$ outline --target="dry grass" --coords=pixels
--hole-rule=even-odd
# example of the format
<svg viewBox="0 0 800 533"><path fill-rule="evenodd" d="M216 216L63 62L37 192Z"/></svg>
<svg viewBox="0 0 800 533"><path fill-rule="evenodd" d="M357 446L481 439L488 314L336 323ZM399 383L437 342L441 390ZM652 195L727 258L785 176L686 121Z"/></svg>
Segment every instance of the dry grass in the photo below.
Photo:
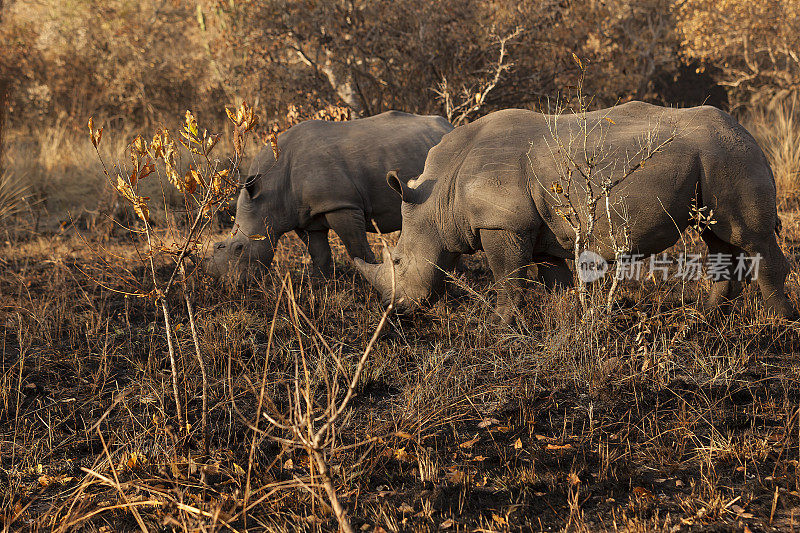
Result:
<svg viewBox="0 0 800 533"><path fill-rule="evenodd" d="M779 192L785 201L796 203L798 199L797 193L800 186L800 103L796 97L787 97L773 102L769 105L753 109L744 117L744 124L753 134L767 156L774 172Z"/></svg>
<svg viewBox="0 0 800 533"><path fill-rule="evenodd" d="M325 449L333 485L355 528L374 531L503 530L640 531L800 529L800 326L764 317L755 287L748 287L732 314L703 315L695 306L707 289L706 282L623 282L613 314L582 320L576 292L553 295L534 285L515 328L489 325L494 306L491 275L481 254L465 260L463 270L452 276L446 296L432 308L410 317L392 317L367 359L352 405L336 423ZM166 339L156 306L146 298L125 297L124 292L148 293L152 283L142 262L143 250L129 239L43 224L48 231L8 233L0 248L0 515L5 530L336 530L318 468L305 448L292 443L292 432L271 426L257 413L280 414L298 404L291 388L299 360L304 363L308 406L314 413L343 398L349 380L382 315L378 299L355 271L334 236L335 276L325 285L309 281L310 260L295 235L282 237L272 272L242 287L213 286L199 280L193 290L198 339L207 370L210 435L207 454L202 441L201 374L181 293L171 295L180 390L189 436L178 428ZM24 160L21 137L12 137L12 166L32 175L31 185L45 189L52 219L60 208L89 194L79 156L32 148ZM800 210L786 209L781 243L794 267L787 286L794 303L800 302ZM90 147L62 138L66 152L89 156ZM287 272L297 307L289 305L283 284ZM112 159L125 147L106 147ZM604 294L589 292L589 298L601 303ZM61 188L51 181L63 169ZM702 247L689 238L690 252Z"/></svg>
<svg viewBox="0 0 800 533"><path fill-rule="evenodd" d="M26 194L28 189L16 175L8 171L0 173L0 223L9 218L20 213L25 207Z"/></svg>
<svg viewBox="0 0 800 533"><path fill-rule="evenodd" d="M799 327L764 318L752 287L733 314L706 317L692 309L703 287L646 283L624 285L617 313L587 326L578 319L576 294L549 295L534 286L520 327L505 329L488 325L490 274L478 256L455 279L447 296L427 313L393 321L367 362L354 407L337 426L333 479L355 526L390 531L448 528L666 531L695 528L789 528L798 521L800 372L795 355L800 344ZM154 306L144 299L129 299L103 287L127 289L122 269L144 280L134 247L116 241L104 245L67 235L33 239L3 248L0 425L2 506L8 528L47 529L58 525L87 530L169 529L245 530L336 529L336 523L321 495L315 471L302 449L279 445L252 431L262 374L266 367L266 396L281 410L287 399L282 383L291 378L300 343L304 345L312 384L322 394L333 363L308 327L297 333L279 296L280 276L268 276L244 289L205 287L198 291L197 323L209 373L212 438L208 457L199 449L200 383L185 316L177 317L186 415L194 429L187 444L177 438L165 342ZM290 272L299 307L341 359L348 374L380 318L378 300L353 271L337 241L337 275L325 286L307 281L308 262L297 238L282 239L275 271ZM793 254L800 243L800 213L786 213L786 246ZM275 306L279 305L270 352L266 352ZM101 262L96 253L118 256L113 268ZM800 294L795 273L789 287L795 302ZM250 489L247 509L242 508L248 476Z"/></svg>
<svg viewBox="0 0 800 533"><path fill-rule="evenodd" d="M100 231L122 235L124 231L109 220L112 216L124 222L134 218L130 209L117 201L102 172L102 167L88 136L88 131L73 132L60 121L48 126L36 126L29 130L16 130L8 132L5 142L4 161L6 168L13 169L14 183L24 181L29 205L25 206L26 215L15 220L16 225L24 225L26 230L46 230L76 224L84 230ZM104 161L111 165L118 165L123 168L129 163L126 149L139 132L129 128L117 130L106 128L99 149ZM149 180L143 184L142 194L165 200L171 207L181 207L182 199L165 180ZM164 224L166 211L163 202L153 202L151 208L156 223ZM218 149L219 153L233 153L231 136L229 131L222 139ZM253 143L248 143L248 157L261 147ZM189 165L189 161L181 161L178 170L183 173ZM102 126L104 121L98 119L95 124ZM7 205L0 196L0 206Z"/></svg>

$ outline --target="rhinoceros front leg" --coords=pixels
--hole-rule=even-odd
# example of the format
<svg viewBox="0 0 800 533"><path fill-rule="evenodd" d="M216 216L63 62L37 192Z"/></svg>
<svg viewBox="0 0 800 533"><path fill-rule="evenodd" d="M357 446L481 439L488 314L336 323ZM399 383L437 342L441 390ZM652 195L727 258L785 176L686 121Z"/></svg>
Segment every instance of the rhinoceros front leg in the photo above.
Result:
<svg viewBox="0 0 800 533"><path fill-rule="evenodd" d="M738 248L743 249L746 255L757 259L758 263L756 280L763 298L765 309L778 317L792 320L797 318L797 312L785 293L785 280L790 270L789 264L778 244L775 234L772 229L774 225L773 220L767 218L759 224L754 224L746 230L735 234L731 244Z"/></svg>
<svg viewBox="0 0 800 533"><path fill-rule="evenodd" d="M297 234L305 244L311 257L312 263L312 277L317 278L325 278L331 275L332 267L332 254L328 238L328 229L322 230L307 231L305 230L296 230Z"/></svg>
<svg viewBox="0 0 800 533"><path fill-rule="evenodd" d="M481 243L496 282L498 283L497 310L500 320L507 324L513 324L515 320L515 311L522 302L523 298L523 288L527 280L527 268L532 258L532 242L529 235L516 233L503 230L480 230Z"/></svg>
<svg viewBox="0 0 800 533"><path fill-rule="evenodd" d="M363 211L355 209L343 209L327 213L325 216L328 226L336 233L343 242L351 258L359 257L368 263L376 263L375 258L366 236L366 223Z"/></svg>
<svg viewBox="0 0 800 533"><path fill-rule="evenodd" d="M773 233L767 241L752 249L744 248L750 255L761 254L761 259L759 263L757 283L765 303L765 310L781 318L793 320L798 318L797 312L785 293L785 280L790 270L789 264L778 244Z"/></svg>
<svg viewBox="0 0 800 533"><path fill-rule="evenodd" d="M566 262L563 258L549 256L536 263L537 269L537 279L543 283L548 290L557 291L572 287L574 283L573 275Z"/></svg>

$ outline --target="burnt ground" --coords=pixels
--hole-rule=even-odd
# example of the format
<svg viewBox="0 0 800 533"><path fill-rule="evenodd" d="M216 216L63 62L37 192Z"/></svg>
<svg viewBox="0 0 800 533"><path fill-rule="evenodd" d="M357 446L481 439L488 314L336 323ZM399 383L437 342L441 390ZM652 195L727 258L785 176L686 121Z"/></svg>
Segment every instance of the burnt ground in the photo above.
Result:
<svg viewBox="0 0 800 533"><path fill-rule="evenodd" d="M473 258L455 275L444 298L431 309L409 317L392 316L367 361L352 404L340 421L326 450L335 488L356 529L367 531L472 530L792 531L800 528L799 326L765 316L752 286L729 314L697 312L697 299L706 289L703 283L627 283L612 314L582 320L574 293L553 296L533 286L518 325L511 328L491 324L491 276L481 258ZM297 362L305 359L310 403L321 414L332 382L339 383L338 399L381 317L379 302L337 248L337 274L327 284L311 283L306 276L308 262L296 239L284 239L272 273L244 287L192 284L200 346L207 371L209 438L205 443L201 426L202 382L180 290L169 297L175 327L179 390L189 430L178 427L164 324L152 299L122 294L151 291L147 270L131 241L92 242L66 234L31 237L0 247L0 365L0 485L4 526L11 530L335 530L338 526L305 448L275 441L292 435L257 416L261 382L266 392L262 411L286 415ZM298 322L280 285L288 271L297 307L310 319ZM794 262L798 223L790 216L784 243ZM798 301L797 274L788 283L792 299Z"/></svg>

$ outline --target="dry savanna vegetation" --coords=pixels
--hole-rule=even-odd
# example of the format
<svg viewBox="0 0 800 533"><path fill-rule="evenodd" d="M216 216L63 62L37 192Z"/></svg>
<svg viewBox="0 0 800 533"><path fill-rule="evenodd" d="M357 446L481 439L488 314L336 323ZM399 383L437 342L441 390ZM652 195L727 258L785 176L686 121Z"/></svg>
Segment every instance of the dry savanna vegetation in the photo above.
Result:
<svg viewBox="0 0 800 533"><path fill-rule="evenodd" d="M4 531L641 531L800 531L800 325L768 316L752 282L728 312L701 310L710 282L673 277L601 282L554 294L532 283L514 325L496 324L492 275L482 254L463 259L436 305L409 316L392 314L357 272L334 235L334 273L328 281L312 280L310 257L294 233L282 237L271 269L239 283L213 283L198 271L195 259L231 231L230 199L255 152L269 146L280 159L276 139L283 130L304 119L348 120L392 109L444 115L457 126L508 106L580 112L636 99L678 106L712 103L734 114L759 141L775 172L782 229L779 241L792 266L786 289L795 306L800 305L800 107L796 90L800 80L798 0L616 0L571 2L333 0L252 2L240 0L0 0L0 373L0 522ZM668 254L707 253L697 230L713 222L713 213L697 211L697 222ZM376 253L397 239L395 234L371 237ZM644 151L669 150L669 142Z"/></svg>

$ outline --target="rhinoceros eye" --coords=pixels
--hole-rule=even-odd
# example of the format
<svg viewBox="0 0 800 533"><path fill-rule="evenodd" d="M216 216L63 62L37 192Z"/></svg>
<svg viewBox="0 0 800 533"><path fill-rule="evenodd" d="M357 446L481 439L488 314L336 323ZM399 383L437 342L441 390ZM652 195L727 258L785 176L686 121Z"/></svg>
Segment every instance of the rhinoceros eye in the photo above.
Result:
<svg viewBox="0 0 800 533"><path fill-rule="evenodd" d="M241 252L243 248L243 244L241 243L235 243L233 246L233 250L236 254L237 253Z"/></svg>

